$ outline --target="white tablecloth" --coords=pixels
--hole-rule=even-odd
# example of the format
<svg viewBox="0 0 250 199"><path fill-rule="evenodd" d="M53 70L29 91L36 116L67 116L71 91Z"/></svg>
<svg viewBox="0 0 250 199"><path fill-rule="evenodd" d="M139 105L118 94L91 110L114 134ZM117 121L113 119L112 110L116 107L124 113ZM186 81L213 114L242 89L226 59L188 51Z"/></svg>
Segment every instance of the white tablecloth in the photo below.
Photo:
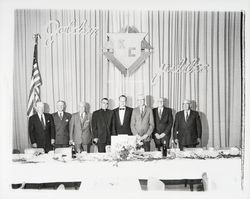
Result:
<svg viewBox="0 0 250 199"><path fill-rule="evenodd" d="M208 159L204 160L188 159L179 159L177 158L173 160L166 159L162 160L146 161L125 161L119 162L87 161L80 162L78 161L61 162L53 160L49 160L39 163L27 163L13 162L12 167L12 184L21 183L34 183L57 182L61 182L80 181L88 187L97 186L96 182L107 182L111 184L119 183L123 182L132 188L138 189L139 188L138 179L147 179L151 178L162 179L201 179L206 173L207 179L206 186L207 190L223 190L221 189L232 191L241 189L241 162L240 158L222 159ZM104 183L102 183L101 188Z"/></svg>

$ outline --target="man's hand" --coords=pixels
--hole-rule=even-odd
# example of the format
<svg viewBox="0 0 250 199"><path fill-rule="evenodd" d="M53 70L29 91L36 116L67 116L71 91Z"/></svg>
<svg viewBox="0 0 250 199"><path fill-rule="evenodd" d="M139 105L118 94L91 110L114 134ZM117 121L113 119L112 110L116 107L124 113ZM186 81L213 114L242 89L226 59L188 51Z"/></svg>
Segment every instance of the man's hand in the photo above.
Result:
<svg viewBox="0 0 250 199"><path fill-rule="evenodd" d="M139 142L140 141L142 140L142 137L138 134L137 133L136 138Z"/></svg>
<svg viewBox="0 0 250 199"><path fill-rule="evenodd" d="M160 139L161 138L159 134L157 132L155 135L156 139Z"/></svg>
<svg viewBox="0 0 250 199"><path fill-rule="evenodd" d="M174 141L176 145L178 143L178 139L176 139Z"/></svg>
<svg viewBox="0 0 250 199"><path fill-rule="evenodd" d="M51 144L53 145L55 143L55 139L51 139Z"/></svg>
<svg viewBox="0 0 250 199"><path fill-rule="evenodd" d="M200 144L201 143L201 139L199 138L197 138L197 143Z"/></svg>
<svg viewBox="0 0 250 199"><path fill-rule="evenodd" d="M149 135L145 134L141 137L141 140L145 140L148 136Z"/></svg>
<svg viewBox="0 0 250 199"><path fill-rule="evenodd" d="M165 133L161 133L160 135L160 139L164 137L166 134Z"/></svg>
<svg viewBox="0 0 250 199"><path fill-rule="evenodd" d="M93 141L94 144L97 144L98 142L98 138L94 138Z"/></svg>
<svg viewBox="0 0 250 199"><path fill-rule="evenodd" d="M33 143L32 146L33 148L37 148L37 143Z"/></svg>
<svg viewBox="0 0 250 199"><path fill-rule="evenodd" d="M73 145L73 140L69 140L69 145Z"/></svg>

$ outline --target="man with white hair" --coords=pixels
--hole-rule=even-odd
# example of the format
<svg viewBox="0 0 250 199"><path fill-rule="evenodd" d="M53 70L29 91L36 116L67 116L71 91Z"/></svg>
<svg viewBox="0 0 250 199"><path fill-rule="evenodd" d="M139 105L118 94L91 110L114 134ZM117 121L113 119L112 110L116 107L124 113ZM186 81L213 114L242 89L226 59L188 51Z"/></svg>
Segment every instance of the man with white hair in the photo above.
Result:
<svg viewBox="0 0 250 199"><path fill-rule="evenodd" d="M153 136L155 143L156 148L160 151L164 143L165 140L167 147L168 149L169 147L169 142L171 135L171 129L173 124L173 120L172 111L170 108L164 106L164 98L160 97L157 101L158 103L158 107L153 109L153 113L155 125L154 129Z"/></svg>
<svg viewBox="0 0 250 199"><path fill-rule="evenodd" d="M46 153L52 149L52 146L55 142L55 134L54 121L52 115L47 113L44 113L44 103L42 102L37 102L35 108L37 113L31 116L29 119L28 129L29 133L30 140L33 148L44 148L44 149Z"/></svg>
<svg viewBox="0 0 250 199"><path fill-rule="evenodd" d="M143 143L143 147L145 151L150 151L150 147L151 135L153 131L154 127L154 122L152 110L150 107L146 106L145 101L145 96L143 95L139 95L137 98L138 104L139 106L133 109L132 115L131 118L131 128L133 135L136 135L138 140L142 142Z"/></svg>
<svg viewBox="0 0 250 199"><path fill-rule="evenodd" d="M65 111L65 106L66 108L65 102L61 100L58 100L57 105L56 103L57 110L56 112L52 114L54 120L55 128L55 147L57 148L64 147L68 147L69 143L69 123L71 118L71 114Z"/></svg>
<svg viewBox="0 0 250 199"><path fill-rule="evenodd" d="M179 143L179 146L182 151L183 147L190 148L196 147L201 141L202 129L200 117L198 112L193 110L191 110L191 101L189 100L184 100L183 103L183 110L177 113L175 117L174 128L173 135L174 141Z"/></svg>
<svg viewBox="0 0 250 199"><path fill-rule="evenodd" d="M79 105L79 111L76 113L72 114L72 118L71 118L69 127L70 131L70 138L69 143L70 145L74 143L76 148L76 150L77 152L86 151L89 153L92 140L93 137L91 129L91 115L87 107L87 103L85 102L80 102Z"/></svg>

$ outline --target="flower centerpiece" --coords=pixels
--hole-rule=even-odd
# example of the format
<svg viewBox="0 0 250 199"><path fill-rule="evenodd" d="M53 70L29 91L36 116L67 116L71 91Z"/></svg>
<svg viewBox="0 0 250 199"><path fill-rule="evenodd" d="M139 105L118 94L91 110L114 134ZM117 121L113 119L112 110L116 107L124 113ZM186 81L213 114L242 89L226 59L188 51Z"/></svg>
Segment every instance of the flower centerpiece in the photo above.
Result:
<svg viewBox="0 0 250 199"><path fill-rule="evenodd" d="M116 136L112 136L111 139L111 152L114 156L115 159L122 160L126 160L131 158L133 153L136 149L136 136L120 135Z"/></svg>
<svg viewBox="0 0 250 199"><path fill-rule="evenodd" d="M133 154L134 150L135 152L135 147L131 145L127 144L128 145L122 144L117 144L115 147L115 151L113 151L114 153L115 158L119 160L127 160L131 158Z"/></svg>

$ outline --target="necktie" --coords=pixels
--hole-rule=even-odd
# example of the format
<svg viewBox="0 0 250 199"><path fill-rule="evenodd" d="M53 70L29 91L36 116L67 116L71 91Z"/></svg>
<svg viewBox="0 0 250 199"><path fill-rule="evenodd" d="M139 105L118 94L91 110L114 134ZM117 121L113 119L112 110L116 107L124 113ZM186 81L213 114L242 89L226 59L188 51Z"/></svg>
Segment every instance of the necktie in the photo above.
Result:
<svg viewBox="0 0 250 199"><path fill-rule="evenodd" d="M62 120L63 116L61 112L60 115L60 120Z"/></svg>
<svg viewBox="0 0 250 199"><path fill-rule="evenodd" d="M141 117L143 117L144 112L144 108L141 108Z"/></svg>
<svg viewBox="0 0 250 199"><path fill-rule="evenodd" d="M41 116L41 121L43 128L44 130L45 128L45 122L42 114Z"/></svg>
<svg viewBox="0 0 250 199"><path fill-rule="evenodd" d="M162 113L162 109L159 109L159 117L161 120Z"/></svg>

